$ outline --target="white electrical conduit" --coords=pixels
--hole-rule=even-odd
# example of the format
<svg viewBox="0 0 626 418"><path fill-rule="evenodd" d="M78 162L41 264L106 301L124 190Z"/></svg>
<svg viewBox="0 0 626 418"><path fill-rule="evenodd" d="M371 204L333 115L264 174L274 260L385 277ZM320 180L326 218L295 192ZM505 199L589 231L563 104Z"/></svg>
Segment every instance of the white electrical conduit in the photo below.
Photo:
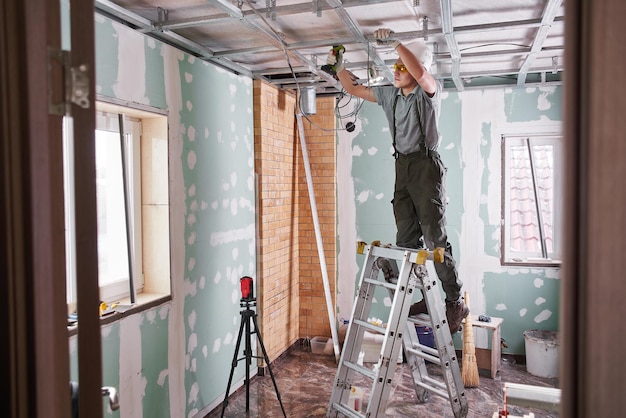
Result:
<svg viewBox="0 0 626 418"><path fill-rule="evenodd" d="M315 199L306 144L302 119L302 114L299 112L296 116L298 124L299 135L300 139L307 182L309 196L315 231L319 258L323 281L328 314L333 342L335 358L338 362L340 354L334 310L330 289L326 263L325 258Z"/></svg>

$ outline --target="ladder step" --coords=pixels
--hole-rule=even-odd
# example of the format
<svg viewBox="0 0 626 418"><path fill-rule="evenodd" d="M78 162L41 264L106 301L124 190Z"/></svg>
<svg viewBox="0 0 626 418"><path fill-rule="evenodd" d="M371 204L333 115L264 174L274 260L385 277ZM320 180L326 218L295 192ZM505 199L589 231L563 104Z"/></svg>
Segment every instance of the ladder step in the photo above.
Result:
<svg viewBox="0 0 626 418"><path fill-rule="evenodd" d="M359 319L354 319L353 322L355 324L361 326L370 330L376 333L385 334L386 330L384 327L375 325L369 322Z"/></svg>
<svg viewBox="0 0 626 418"><path fill-rule="evenodd" d="M429 378L424 378L424 381L421 381L415 382L416 385L421 387L444 398L449 400L449 396L447 392L447 391L444 390L445 386L441 389L437 387L425 383L425 380L429 379L430 380ZM440 383L435 381L434 381L434 383Z"/></svg>
<svg viewBox="0 0 626 418"><path fill-rule="evenodd" d="M355 371L360 374L368 377L373 380L376 379L376 372L368 368L351 362L345 361L342 363L347 367Z"/></svg>
<svg viewBox="0 0 626 418"><path fill-rule="evenodd" d="M441 360L438 356L438 352L431 348L430 347L422 346L422 351L417 350L413 348L411 348L405 347L405 350L422 358L436 364L440 364ZM431 353L424 352L427 350L436 353L436 355L435 355Z"/></svg>
<svg viewBox="0 0 626 418"><path fill-rule="evenodd" d="M338 411L342 413L344 415L349 417L360 418L365 418L366 416L362 414L339 403L334 402L336 403L333 403L333 408Z"/></svg>
<svg viewBox="0 0 626 418"><path fill-rule="evenodd" d="M393 290L398 286L394 283L384 282L379 280L368 278L364 278L363 281L372 285L385 287L389 289Z"/></svg>

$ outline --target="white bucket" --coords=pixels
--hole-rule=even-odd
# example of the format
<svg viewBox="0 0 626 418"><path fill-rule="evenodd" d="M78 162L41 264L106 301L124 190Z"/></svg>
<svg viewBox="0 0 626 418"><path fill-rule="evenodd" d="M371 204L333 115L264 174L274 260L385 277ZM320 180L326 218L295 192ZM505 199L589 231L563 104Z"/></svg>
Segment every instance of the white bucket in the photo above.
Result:
<svg viewBox="0 0 626 418"><path fill-rule="evenodd" d="M524 332L526 356L526 367L528 372L533 375L540 377L553 378L558 376L558 352L559 344L557 332L545 330L528 330Z"/></svg>

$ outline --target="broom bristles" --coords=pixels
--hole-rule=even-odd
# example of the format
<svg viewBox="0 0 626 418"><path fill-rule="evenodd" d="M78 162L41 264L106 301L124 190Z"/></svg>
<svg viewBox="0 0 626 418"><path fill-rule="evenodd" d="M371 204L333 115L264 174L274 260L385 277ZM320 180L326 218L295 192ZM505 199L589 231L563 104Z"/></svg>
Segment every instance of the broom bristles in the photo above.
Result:
<svg viewBox="0 0 626 418"><path fill-rule="evenodd" d="M477 387L479 384L479 376L477 362L475 354L475 350L472 321L469 314L465 319L465 324L463 330L463 349L462 372L462 379L465 387ZM469 307L469 297L466 291L465 294L465 304Z"/></svg>

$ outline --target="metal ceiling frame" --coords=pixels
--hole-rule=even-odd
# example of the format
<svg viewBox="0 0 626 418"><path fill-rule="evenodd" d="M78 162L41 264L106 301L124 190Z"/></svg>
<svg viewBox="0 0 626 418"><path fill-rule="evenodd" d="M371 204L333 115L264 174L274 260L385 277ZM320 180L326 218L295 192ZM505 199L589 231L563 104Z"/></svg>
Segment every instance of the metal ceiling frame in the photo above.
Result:
<svg viewBox="0 0 626 418"><path fill-rule="evenodd" d="M95 0L96 12L121 22L140 32L183 50L235 73L264 80L283 88L298 88L302 85L316 84L319 92L337 92L341 88L335 78L320 69L315 55L308 57L301 53L299 49L329 47L339 44L357 45L368 55L368 62L346 62L346 68L350 70L367 70L372 63L378 68L383 70L387 79L392 81L393 75L389 67L394 61L383 59L374 46L376 40L363 33L359 25L346 10L352 7L395 2L399 0L313 0L309 3L298 3L289 5L255 8L246 0L237 0L238 7L229 0L205 0L223 13L169 21L168 11L158 7L158 22L149 20L108 0ZM531 19L454 27L453 22L452 0L439 0L442 27L433 30L428 28L428 17L422 17L422 30L394 33L394 38L399 40L421 38L427 39L431 36L443 36L449 52L439 53L437 44L434 45L438 64L447 61L451 62L450 74L438 73L437 77L443 80L451 80L456 90L461 91L469 87L465 81L480 77L495 77L516 75L518 88L528 84L527 77L539 53L548 50L562 53L563 47L543 47L549 31L553 23L563 21L563 17L556 15L564 0L548 0L542 19ZM319 16L328 10L335 13L351 36L342 38L326 39L288 44L263 15L271 18L275 14L282 16L305 13L315 13ZM217 51L178 34L174 30L197 26L231 22L244 25L262 36L270 44L265 46ZM461 54L457 40L457 36L473 33L538 27L532 46ZM479 57L527 55L520 68L460 72L462 58L478 59ZM284 53L288 67L257 70L252 70L238 63L235 57L247 54L280 52ZM550 68L532 68L532 73L541 73L542 84L548 72L561 72L564 68L553 58ZM244 1L251 10L243 10Z"/></svg>

